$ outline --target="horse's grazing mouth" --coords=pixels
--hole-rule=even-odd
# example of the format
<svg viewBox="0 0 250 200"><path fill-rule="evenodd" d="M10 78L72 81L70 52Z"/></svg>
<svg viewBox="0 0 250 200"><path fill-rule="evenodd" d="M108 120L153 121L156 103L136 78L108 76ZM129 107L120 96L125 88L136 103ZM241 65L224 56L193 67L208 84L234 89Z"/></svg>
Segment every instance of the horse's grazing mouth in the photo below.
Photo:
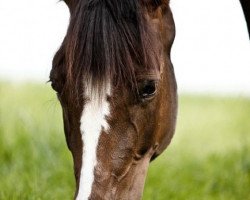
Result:
<svg viewBox="0 0 250 200"><path fill-rule="evenodd" d="M176 84L172 65L170 59L170 51L174 38L174 24L168 0L65 0L71 12L71 18L67 34L60 48L54 58L50 77L53 89L57 92L59 100L62 106L65 132L67 144L73 156L76 185L75 199L79 200L96 199L141 199L145 178L150 161L159 155L169 144L173 135L175 127L177 105Z"/></svg>

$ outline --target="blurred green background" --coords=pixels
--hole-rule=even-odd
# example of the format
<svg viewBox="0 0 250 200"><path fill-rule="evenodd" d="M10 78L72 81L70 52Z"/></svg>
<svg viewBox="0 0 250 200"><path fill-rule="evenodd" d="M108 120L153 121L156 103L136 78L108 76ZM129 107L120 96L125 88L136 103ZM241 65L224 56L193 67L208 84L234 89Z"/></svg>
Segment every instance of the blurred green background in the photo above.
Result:
<svg viewBox="0 0 250 200"><path fill-rule="evenodd" d="M246 200L250 199L250 99L242 97L203 96L193 95L180 95L178 120L176 133L171 144L164 154L151 163L146 183L143 200L165 200L169 199L184 200L195 200L199 199L212 200ZM66 146L63 130L60 106L49 84L14 84L1 82L0 87L0 200L17 200L22 199L29 200L72 199L74 191L74 181L71 155Z"/></svg>

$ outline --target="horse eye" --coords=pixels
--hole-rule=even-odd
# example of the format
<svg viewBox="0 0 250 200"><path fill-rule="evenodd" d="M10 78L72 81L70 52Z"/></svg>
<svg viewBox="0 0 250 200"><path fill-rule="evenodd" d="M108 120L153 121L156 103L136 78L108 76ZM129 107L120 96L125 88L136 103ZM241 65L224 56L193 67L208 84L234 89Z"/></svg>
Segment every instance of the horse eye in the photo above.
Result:
<svg viewBox="0 0 250 200"><path fill-rule="evenodd" d="M52 89L58 93L60 93L62 90L63 86L61 82L55 79L50 79Z"/></svg>
<svg viewBox="0 0 250 200"><path fill-rule="evenodd" d="M52 89L57 92L58 92L59 89L58 84L55 80L50 80Z"/></svg>
<svg viewBox="0 0 250 200"><path fill-rule="evenodd" d="M52 89L55 91L57 91L57 89L56 85L54 81L50 80Z"/></svg>
<svg viewBox="0 0 250 200"><path fill-rule="evenodd" d="M156 92L156 81L154 80L144 80L142 81L138 84L139 88L139 95L142 100L149 100L153 98L155 96Z"/></svg>

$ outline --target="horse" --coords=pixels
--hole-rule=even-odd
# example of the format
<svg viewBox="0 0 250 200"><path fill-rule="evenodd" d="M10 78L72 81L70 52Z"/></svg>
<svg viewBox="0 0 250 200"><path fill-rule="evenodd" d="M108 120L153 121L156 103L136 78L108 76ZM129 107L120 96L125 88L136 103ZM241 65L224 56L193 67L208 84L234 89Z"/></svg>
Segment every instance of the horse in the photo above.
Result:
<svg viewBox="0 0 250 200"><path fill-rule="evenodd" d="M240 0L240 1L243 11L245 17L248 30L249 36L250 39L250 1L248 0Z"/></svg>
<svg viewBox="0 0 250 200"><path fill-rule="evenodd" d="M69 7L70 15L68 30L60 47L54 56L50 76L51 85L56 92L62 109L64 129L67 145L72 154L76 186L74 200L96 200L100 199L107 200L121 199L126 200L137 200L142 198L145 179L150 162L156 158L167 148L170 143L175 131L178 102L177 97L177 86L173 66L171 60L171 49L175 36L175 26L168 0L64 0Z"/></svg>

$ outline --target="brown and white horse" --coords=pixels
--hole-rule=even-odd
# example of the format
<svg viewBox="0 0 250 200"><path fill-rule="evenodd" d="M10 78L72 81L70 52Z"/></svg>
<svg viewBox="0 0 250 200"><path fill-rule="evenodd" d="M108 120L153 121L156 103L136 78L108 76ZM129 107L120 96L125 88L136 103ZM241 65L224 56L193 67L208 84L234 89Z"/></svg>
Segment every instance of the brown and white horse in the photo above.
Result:
<svg viewBox="0 0 250 200"><path fill-rule="evenodd" d="M249 35L250 38L250 0L240 0L240 2L242 6L246 21Z"/></svg>
<svg viewBox="0 0 250 200"><path fill-rule="evenodd" d="M175 35L175 28L168 0L67 0L66 2L70 10L71 15L68 31L62 44L54 58L50 78L53 88L57 93L63 112L64 127L67 144L73 156L76 185L75 199L79 200L96 199L105 199L109 200L116 199L141 199L145 178L150 161L157 157L169 144L174 133L176 120L177 104L176 84L173 67L170 58L170 51Z"/></svg>
<svg viewBox="0 0 250 200"><path fill-rule="evenodd" d="M65 132L67 144L73 156L76 185L75 200L97 199L111 200L116 199L141 199L145 178L150 161L157 157L169 144L174 133L176 120L177 102L176 84L173 67L170 58L170 52L175 34L174 23L168 0L65 0L70 10L71 16L68 31L62 44L54 58L50 77L53 89L57 92L58 98L62 106ZM240 0L247 18L249 15L249 0Z"/></svg>

